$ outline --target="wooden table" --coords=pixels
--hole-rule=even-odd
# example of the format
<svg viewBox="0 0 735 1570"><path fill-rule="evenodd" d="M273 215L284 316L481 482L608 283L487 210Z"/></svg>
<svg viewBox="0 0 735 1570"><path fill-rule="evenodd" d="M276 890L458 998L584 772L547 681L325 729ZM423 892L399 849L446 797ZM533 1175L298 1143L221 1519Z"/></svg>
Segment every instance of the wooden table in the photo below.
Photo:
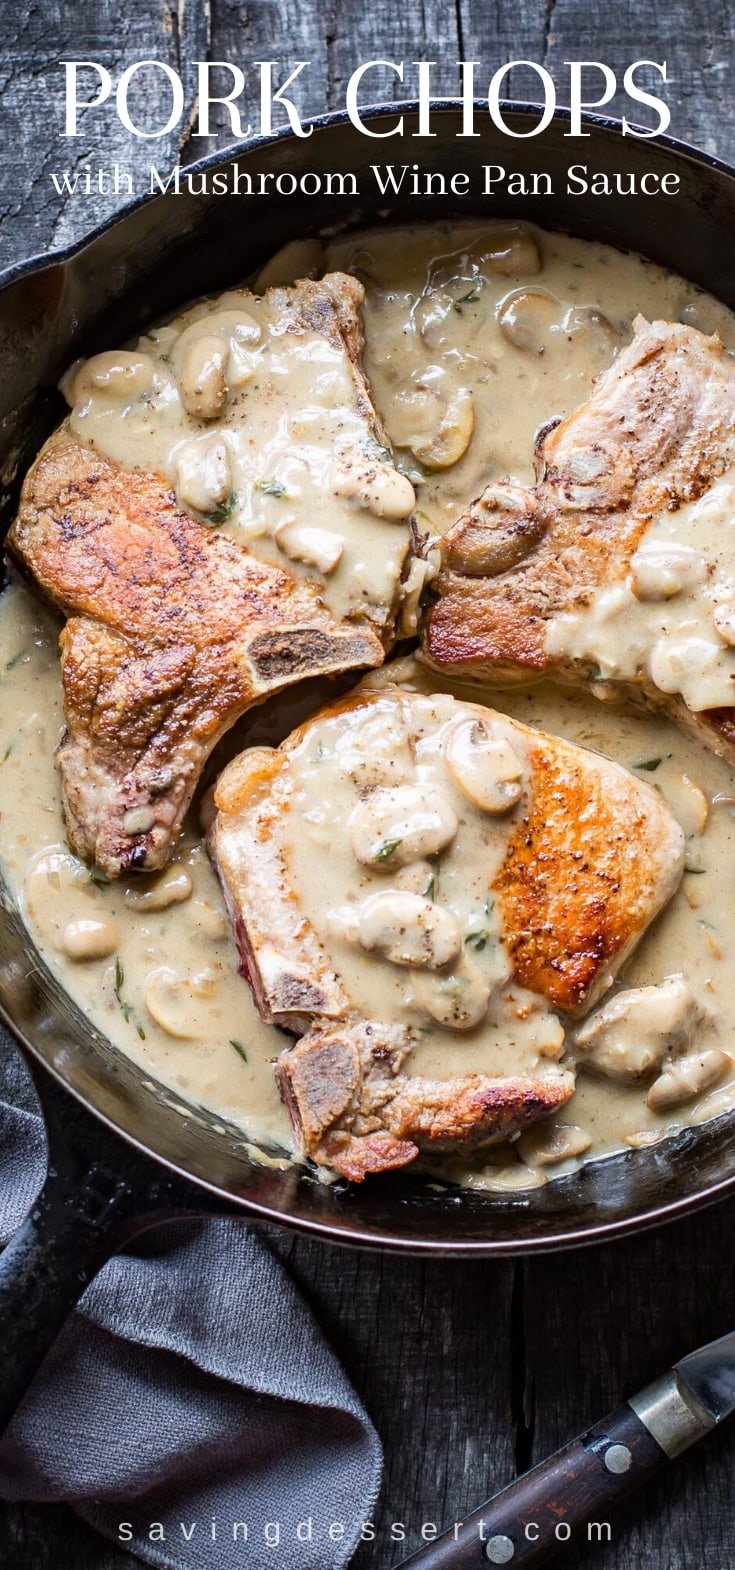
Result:
<svg viewBox="0 0 735 1570"><path fill-rule="evenodd" d="M732 1235L733 1203L617 1245L527 1263L434 1263L355 1254L275 1232L269 1236L315 1310L378 1426L387 1454L379 1522L451 1521L699 1343L732 1328ZM311 61L308 79L295 96L303 109L317 112L342 101L346 78L359 62L372 58L437 60L436 91L457 91L456 59L476 59L490 70L512 57L542 61L554 72L567 59L603 59L618 70L633 58L667 59L674 132L726 157L735 158L735 116L730 108L735 49L733 7L725 0L614 0L601 10L574 0L477 0L350 3L330 0L211 0L188 0L152 7L147 0L99 0L83 8L65 0L42 0L33 7L5 7L0 22L3 160L0 172L3 262L64 245L119 205L120 197L100 195L64 205L53 191L48 170L66 160L80 167L103 156L131 169L150 158L150 144L123 137L93 121L62 155L44 93L59 95L59 58L100 59L115 73L134 59L157 57L181 68L191 89L191 59ZM712 1437L630 1505L607 1547L589 1547L579 1539L559 1563L602 1570L730 1570L735 1563L735 1513L732 1507L733 1429ZM5 1570L127 1570L139 1562L101 1539L68 1510L18 1505L6 1511L0 1531L0 1556ZM388 1570L415 1540L360 1551L355 1570ZM158 164L199 156L203 144L172 139L155 147ZM523 92L523 77L516 73L507 90Z"/></svg>

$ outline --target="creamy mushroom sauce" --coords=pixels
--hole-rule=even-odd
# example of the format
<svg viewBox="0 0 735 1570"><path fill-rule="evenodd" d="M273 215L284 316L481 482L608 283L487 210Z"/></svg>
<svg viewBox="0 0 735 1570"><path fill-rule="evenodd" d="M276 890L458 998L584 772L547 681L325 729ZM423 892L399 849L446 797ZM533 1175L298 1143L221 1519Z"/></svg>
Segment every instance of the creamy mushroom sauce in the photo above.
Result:
<svg viewBox="0 0 735 1570"><path fill-rule="evenodd" d="M248 988L238 974L236 953L217 880L193 823L189 824L168 870L158 876L108 884L71 853L66 842L53 755L64 726L58 652L58 622L21 583L14 581L0 597L0 863L45 963L100 1031L146 1071L193 1103L242 1128L249 1138L271 1142L293 1155L291 1128L274 1083L271 1061L283 1049L284 1035L260 1021Z"/></svg>
<svg viewBox="0 0 735 1570"><path fill-rule="evenodd" d="M327 249L326 266L354 271L365 285L366 371L390 438L417 491L418 524L432 533L444 532L489 482L509 476L526 483L533 478L533 437L549 418L568 415L587 396L594 378L610 363L619 345L630 340L635 315L684 322L706 332L718 331L727 348L735 348L735 317L724 305L644 258L601 244L521 226L460 222L400 229L386 228L334 241Z"/></svg>
<svg viewBox="0 0 735 1570"><path fill-rule="evenodd" d="M527 799L528 762L526 737L497 719L489 722L478 740L477 781L464 747L479 726L445 694L427 695L401 711L394 701L376 702L348 718L327 716L312 727L288 761L292 792L285 820L285 858L305 916L319 935L353 1005L363 1016L401 1024L418 1033L410 1068L429 1077L446 1078L465 1073L470 1063L478 1072L556 1077L554 1065L563 1052L564 1030L545 1000L513 984L511 959L502 938L496 904L488 893L501 868L516 821L510 809ZM509 789L495 804L488 797L491 780Z"/></svg>
<svg viewBox="0 0 735 1570"><path fill-rule="evenodd" d="M724 307L654 264L607 247L516 226L457 223L369 232L332 242L324 253L314 241L292 246L257 280L255 289L328 267L352 269L365 285L366 370L405 479L417 492L416 522L429 533L441 532L492 478L530 479L533 436L538 425L575 407L630 333L633 314L685 320L735 346L735 319ZM64 987L108 1038L156 1078L244 1131L293 1155L293 1141L270 1067L285 1037L259 1020L238 967L217 883L192 822L169 870L153 879L107 886L68 853L52 754L63 724L55 620L16 582L0 600L0 860L40 952ZM183 504L260 552L284 552L281 484L294 487L300 525L318 494L318 530L324 522L325 428L322 418L313 477L294 471L294 441L308 441L301 428L264 429L250 445L224 421L186 412L181 398L181 334L189 327L247 359L258 345L242 316L258 321L259 305L237 290L151 332L126 358L116 351L97 367L103 380L72 394L77 437L133 466L168 472ZM673 901L642 944L611 996L684 972L697 1003L696 1049L712 1052L735 1041L735 1001L729 960L735 934L729 878L735 832L735 773L663 721L603 707L590 696L544 685L510 692L469 690L410 664L401 679L425 692L453 691L635 767L665 795L688 834L688 871ZM581 1068L573 1098L557 1118L451 1172L458 1181L485 1189L525 1188L620 1147L651 1142L735 1106L735 1080L721 1076L716 1088L656 1110L647 1104L648 1085L616 1083ZM364 599L360 540L395 575L403 535L358 500L355 539L334 565L301 559L299 570L322 576L340 614ZM350 399L342 368L324 363L326 403ZM458 1031L440 1070L466 1065L469 1036ZM300 390L315 382L308 344L297 374ZM554 1053L554 1018L543 1005L536 1015ZM471 881L461 895L463 922L493 914L471 910ZM436 1043L427 1036L418 1052L430 1066ZM284 734L294 716L282 699ZM223 432L228 453L213 452Z"/></svg>
<svg viewBox="0 0 735 1570"><path fill-rule="evenodd" d="M583 610L558 616L550 623L546 643L549 653L588 661L598 667L601 680L634 679L642 674L664 694L680 695L694 713L733 705L735 693L735 472L719 478L702 497L673 511L664 509L652 519L631 561L630 569L621 580L597 592Z"/></svg>
<svg viewBox="0 0 735 1570"><path fill-rule="evenodd" d="M395 601L407 547L406 523L416 499L410 481L392 466L390 451L372 434L363 388L344 346L286 315L276 296L260 298L242 289L196 305L171 322L147 333L133 349L105 352L73 366L61 383L70 406L69 428L80 441L128 468L160 472L173 483L178 502L264 559L287 561L291 571L320 582L324 601L339 618L359 611L382 624Z"/></svg>

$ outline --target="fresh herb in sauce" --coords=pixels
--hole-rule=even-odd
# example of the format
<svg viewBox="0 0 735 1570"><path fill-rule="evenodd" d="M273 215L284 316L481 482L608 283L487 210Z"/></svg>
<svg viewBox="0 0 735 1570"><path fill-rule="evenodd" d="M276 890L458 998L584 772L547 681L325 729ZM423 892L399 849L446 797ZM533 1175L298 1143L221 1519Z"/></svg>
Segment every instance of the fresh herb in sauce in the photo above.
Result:
<svg viewBox="0 0 735 1570"><path fill-rule="evenodd" d="M467 934L466 943L478 952L482 952L488 944L494 941L495 935L489 926L483 926L472 930ZM485 903L485 916L490 920L494 906L494 900L488 899Z"/></svg>
<svg viewBox="0 0 735 1570"><path fill-rule="evenodd" d="M210 511L202 515L207 522L213 526L217 526L226 521L232 514L237 503L238 498L236 493L232 491L226 500Z"/></svg>
<svg viewBox="0 0 735 1570"><path fill-rule="evenodd" d="M477 303L480 298L479 291L472 289L465 294L457 298L453 303L453 308L458 314L462 314L464 304L470 304Z"/></svg>
<svg viewBox="0 0 735 1570"><path fill-rule="evenodd" d="M397 839L385 841L375 853L374 860L380 862L385 861L391 857L402 842L402 837Z"/></svg>
<svg viewBox="0 0 735 1570"><path fill-rule="evenodd" d="M265 495L277 498L283 498L286 494L286 488L281 482L275 479L264 481L260 480L255 482L255 488Z"/></svg>
<svg viewBox="0 0 735 1570"><path fill-rule="evenodd" d="M646 759L642 759L635 762L632 767L640 771L653 772L657 770L664 761L668 761L672 755L668 754Z"/></svg>
<svg viewBox="0 0 735 1570"><path fill-rule="evenodd" d="M115 973L114 994L126 1023L133 1024L140 1039L145 1040L146 1036L143 1028L135 1018L131 1005L123 998L122 991L125 979L123 965L118 957L115 963Z"/></svg>
<svg viewBox="0 0 735 1570"><path fill-rule="evenodd" d="M395 461L395 467L412 485L416 486L422 483L428 477L429 471L421 464L417 460L413 462L401 461Z"/></svg>
<svg viewBox="0 0 735 1570"><path fill-rule="evenodd" d="M237 1040L231 1037L229 1043L245 1064L248 1062L248 1055L242 1044Z"/></svg>

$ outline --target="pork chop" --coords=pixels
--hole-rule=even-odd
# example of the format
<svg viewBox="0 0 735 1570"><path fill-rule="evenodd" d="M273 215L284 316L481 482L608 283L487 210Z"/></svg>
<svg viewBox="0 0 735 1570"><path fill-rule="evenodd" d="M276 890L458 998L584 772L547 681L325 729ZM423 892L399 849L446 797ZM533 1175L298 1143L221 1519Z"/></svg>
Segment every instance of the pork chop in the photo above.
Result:
<svg viewBox="0 0 735 1570"><path fill-rule="evenodd" d="M588 402L565 420L541 431L537 444L537 483L532 487L491 484L443 539L437 602L430 611L425 631L425 654L434 666L493 678L543 673L592 682L599 697L623 695L661 709L731 762L735 762L735 361L716 338L678 324L637 319L634 338L600 378Z"/></svg>
<svg viewBox="0 0 735 1570"><path fill-rule="evenodd" d="M245 290L229 297L226 311L208 302L145 341L147 348L104 355L75 368L67 381L72 415L45 447L27 477L7 549L36 586L69 618L60 640L67 733L57 754L71 846L112 878L124 871L162 867L207 758L220 736L249 706L304 677L379 665L393 639L414 491L392 465L361 369L360 284L335 274L320 283L304 282L257 299ZM303 481L258 478L258 464L274 464L282 438ZM229 497L221 501L222 465Z"/></svg>
<svg viewBox="0 0 735 1570"><path fill-rule="evenodd" d="M370 683L310 719L277 749L253 748L231 762L218 781L208 843L221 880L247 977L263 1017L303 1036L279 1061L278 1080L307 1155L352 1178L428 1154L475 1148L496 1140L564 1104L574 1088L574 1074L562 1064L566 1021L587 1011L604 990L680 881L684 858L684 835L659 795L618 765L475 704Z"/></svg>

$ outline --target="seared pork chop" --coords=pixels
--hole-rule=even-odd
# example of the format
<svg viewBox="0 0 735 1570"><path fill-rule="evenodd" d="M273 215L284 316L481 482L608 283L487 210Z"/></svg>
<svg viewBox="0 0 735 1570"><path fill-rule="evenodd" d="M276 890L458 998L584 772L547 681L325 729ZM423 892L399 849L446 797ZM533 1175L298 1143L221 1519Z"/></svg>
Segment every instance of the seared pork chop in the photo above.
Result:
<svg viewBox="0 0 735 1570"><path fill-rule="evenodd" d="M245 291L230 297L227 311L199 306L157 359L149 352L99 356L70 375L71 419L47 444L27 477L8 545L12 557L69 620L60 638L67 733L57 754L71 846L112 878L124 871L163 866L204 764L221 735L247 707L301 678L380 664L393 638L413 491L392 466L377 419L361 369L360 284L337 275L256 298ZM311 481L290 487L255 479L270 434L276 448L285 430L290 460ZM182 505L182 494L204 508L229 452L237 456L239 495L207 516ZM356 597L329 600L343 557ZM371 530L383 541L373 578L364 542ZM109 452L136 430L127 468ZM335 421L341 434L338 466L332 472ZM176 476L176 489L153 465L158 460ZM362 579L350 563L352 547L361 553ZM308 384L296 373L314 361ZM280 522L269 521L266 510L281 507ZM314 485L325 516L315 515Z"/></svg>
<svg viewBox="0 0 735 1570"><path fill-rule="evenodd" d="M678 324L637 319L634 339L600 378L588 402L567 419L539 434L536 485L529 489L509 484L491 484L444 538L438 600L427 620L424 651L434 666L497 678L539 672L592 681L599 696L625 695L666 711L721 755L735 763L735 361L717 340Z"/></svg>
<svg viewBox="0 0 735 1570"><path fill-rule="evenodd" d="M496 1140L562 1105L572 1092L575 1076L558 1062L564 1053L564 1017L581 1015L598 998L680 881L684 852L683 833L659 795L614 763L474 704L369 683L300 726L279 748L246 751L225 769L216 786L209 846L221 879L246 974L263 1017L304 1035L279 1061L279 1081L307 1155L349 1177Z"/></svg>

